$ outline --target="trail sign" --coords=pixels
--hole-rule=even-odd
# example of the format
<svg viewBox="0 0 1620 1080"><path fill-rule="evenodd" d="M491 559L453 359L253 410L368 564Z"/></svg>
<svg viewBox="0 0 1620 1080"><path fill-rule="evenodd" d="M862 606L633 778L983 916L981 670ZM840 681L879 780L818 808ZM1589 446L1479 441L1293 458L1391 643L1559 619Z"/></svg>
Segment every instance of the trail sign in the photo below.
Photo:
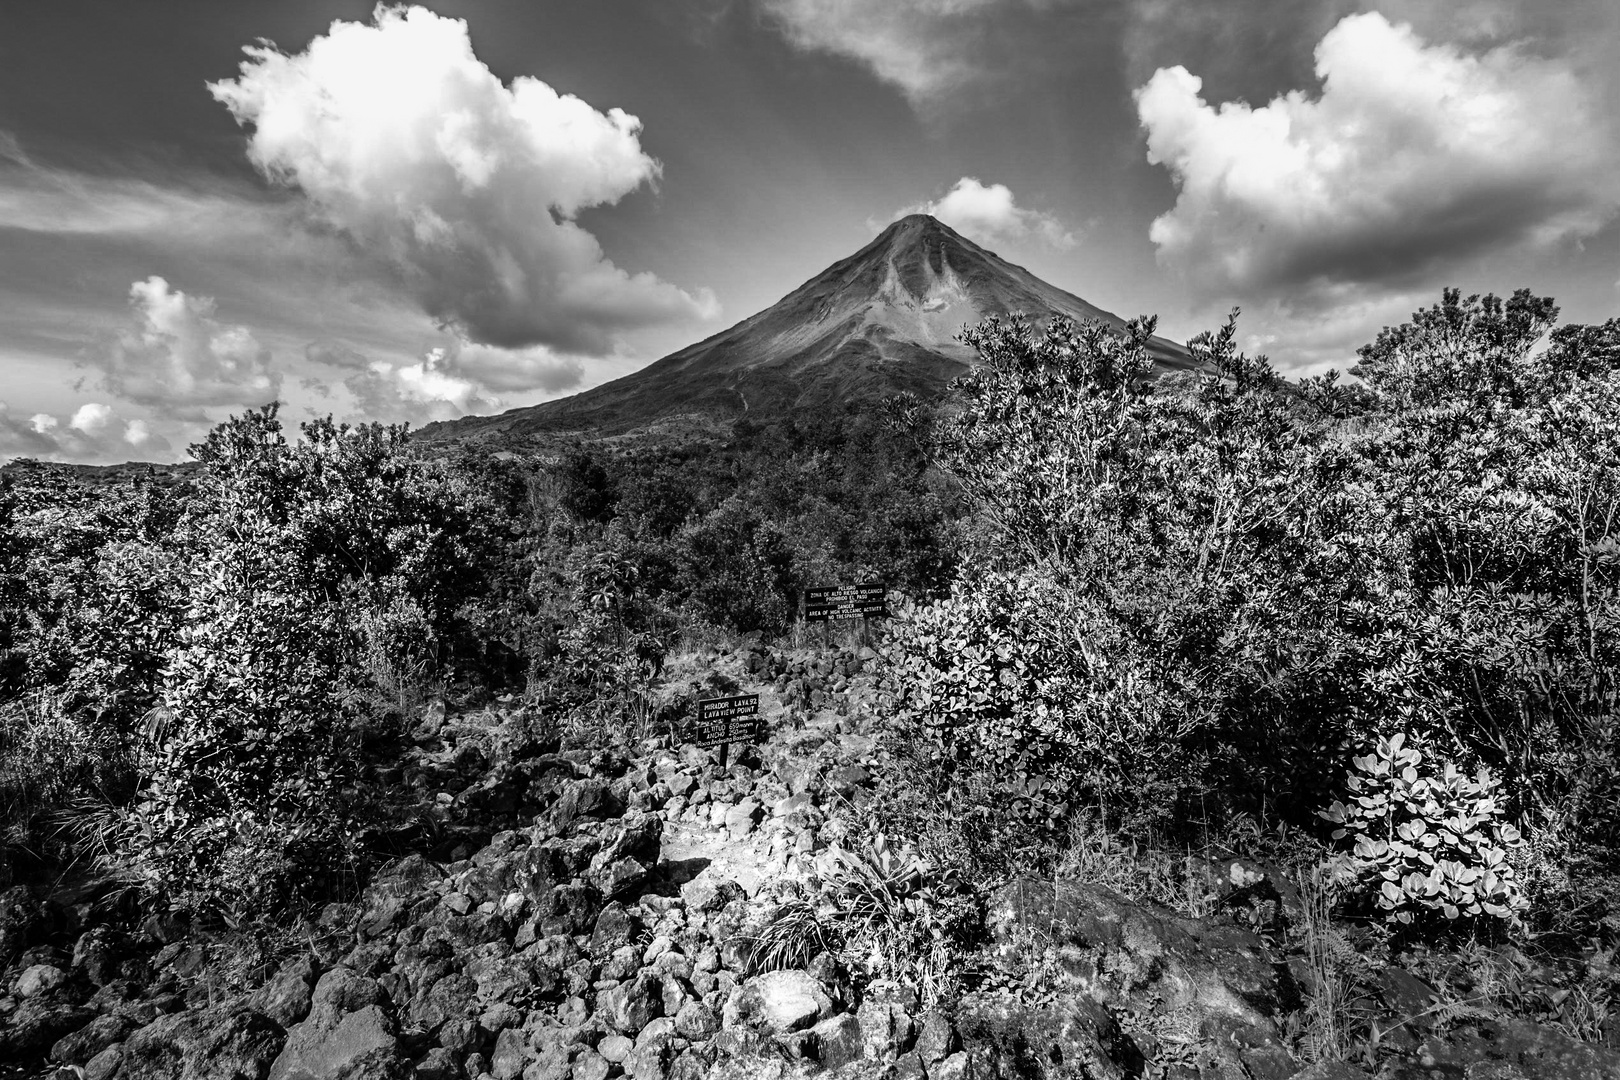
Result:
<svg viewBox="0 0 1620 1080"><path fill-rule="evenodd" d="M763 721L759 716L759 694L699 700L697 717L687 722L683 741L705 749L720 748L722 764L727 759L729 744L754 742L764 731Z"/></svg>
<svg viewBox="0 0 1620 1080"><path fill-rule="evenodd" d="M804 618L806 622L842 621L887 616L886 587L882 582L869 582L858 584L813 588L806 590L804 598Z"/></svg>

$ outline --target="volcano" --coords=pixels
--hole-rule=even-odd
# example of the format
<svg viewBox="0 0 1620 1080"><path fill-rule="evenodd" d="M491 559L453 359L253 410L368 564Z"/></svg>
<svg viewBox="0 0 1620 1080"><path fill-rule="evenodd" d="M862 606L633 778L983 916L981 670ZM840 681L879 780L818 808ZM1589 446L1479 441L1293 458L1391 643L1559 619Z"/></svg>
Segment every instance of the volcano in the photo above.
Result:
<svg viewBox="0 0 1620 1080"><path fill-rule="evenodd" d="M623 432L684 414L764 419L801 409L843 408L905 392L934 398L977 360L975 352L954 338L964 328L992 316L1024 315L1041 325L1056 314L1078 321L1095 319L1122 328L1123 319L1049 284L970 241L929 215L911 215L894 222L863 249L827 268L768 309L631 374L575 395L490 417L471 417L426 429L427 436L574 431ZM1185 347L1154 337L1151 352L1161 371L1194 366Z"/></svg>

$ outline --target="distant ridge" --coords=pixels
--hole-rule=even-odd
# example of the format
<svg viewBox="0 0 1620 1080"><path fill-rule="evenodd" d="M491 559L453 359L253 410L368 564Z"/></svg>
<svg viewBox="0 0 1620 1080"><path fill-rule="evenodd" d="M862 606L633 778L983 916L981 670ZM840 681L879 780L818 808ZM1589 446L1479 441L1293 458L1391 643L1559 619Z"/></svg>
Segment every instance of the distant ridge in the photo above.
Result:
<svg viewBox="0 0 1620 1080"><path fill-rule="evenodd" d="M964 327L990 317L1022 313L1041 323L1055 313L1076 320L1098 319L1122 328L1124 320L1046 282L968 240L931 216L918 214L897 220L857 253L830 266L766 310L626 376L572 396L487 417L470 417L426 427L421 435L430 440L486 435L574 431L619 433L681 415L770 417L794 410L837 407L907 391L933 398L975 361L976 353L953 338ZM1153 358L1165 370L1193 367L1185 347L1161 338L1153 338Z"/></svg>

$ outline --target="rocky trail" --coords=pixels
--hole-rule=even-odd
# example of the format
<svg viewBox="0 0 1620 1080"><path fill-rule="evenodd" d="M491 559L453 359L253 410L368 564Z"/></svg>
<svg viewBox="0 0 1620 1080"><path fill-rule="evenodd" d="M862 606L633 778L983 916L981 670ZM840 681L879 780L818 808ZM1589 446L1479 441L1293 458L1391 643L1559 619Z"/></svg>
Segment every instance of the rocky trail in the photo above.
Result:
<svg viewBox="0 0 1620 1080"><path fill-rule="evenodd" d="M131 926L95 895L59 902L16 887L0 895L0 1075L123 1080L679 1080L813 1075L941 1080L1002 1077L1211 1080L1349 1080L1370 1074L1342 1061L1300 1067L1288 1027L1314 976L1267 937L1223 912L1198 920L1082 882L1018 879L983 898L984 978L961 999L926 1007L914 989L867 977L827 951L784 970L759 970L755 932L776 902L812 895L834 845L859 846L879 750L869 720L876 692L871 653L855 648L748 648L689 657L665 673L676 691L759 692L768 737L720 767L716 754L654 738L631 748L576 745L536 735L515 705L450 717L431 709L375 771L415 811L377 839L401 851L353 902L332 904L262 956L162 918ZM1399 1064L1384 1075L1413 1080L1614 1080L1620 1056L1530 1021L1492 1022L1443 1036L1428 1019L1436 991L1393 968L1374 1007L1407 1020L1387 1030ZM1256 891L1266 868L1232 874L1231 894Z"/></svg>

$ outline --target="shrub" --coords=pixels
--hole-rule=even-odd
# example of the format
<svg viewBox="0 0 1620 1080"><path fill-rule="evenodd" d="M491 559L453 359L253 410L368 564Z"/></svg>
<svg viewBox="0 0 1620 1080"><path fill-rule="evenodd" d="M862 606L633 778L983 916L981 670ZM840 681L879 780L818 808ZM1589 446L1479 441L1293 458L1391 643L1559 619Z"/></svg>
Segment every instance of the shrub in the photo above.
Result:
<svg viewBox="0 0 1620 1080"><path fill-rule="evenodd" d="M1349 801L1336 801L1320 816L1337 826L1333 839L1350 841L1354 847L1341 863L1346 876L1361 887L1385 916L1404 925L1423 913L1438 913L1448 920L1486 917L1515 921L1528 906L1508 854L1523 842L1518 830L1504 820L1498 782L1483 768L1472 779L1447 762L1438 773L1420 772L1424 756L1399 734L1378 741L1372 752L1352 759L1354 770L1346 779Z"/></svg>
<svg viewBox="0 0 1620 1080"><path fill-rule="evenodd" d="M769 914L752 940L751 961L758 971L805 964L821 951L837 951L863 984L885 978L915 988L926 1006L959 990L962 956L983 921L975 902L963 894L958 877L907 849L893 849L884 835L878 832L864 845L849 849L834 845L816 857L817 867L809 896L782 903Z"/></svg>

